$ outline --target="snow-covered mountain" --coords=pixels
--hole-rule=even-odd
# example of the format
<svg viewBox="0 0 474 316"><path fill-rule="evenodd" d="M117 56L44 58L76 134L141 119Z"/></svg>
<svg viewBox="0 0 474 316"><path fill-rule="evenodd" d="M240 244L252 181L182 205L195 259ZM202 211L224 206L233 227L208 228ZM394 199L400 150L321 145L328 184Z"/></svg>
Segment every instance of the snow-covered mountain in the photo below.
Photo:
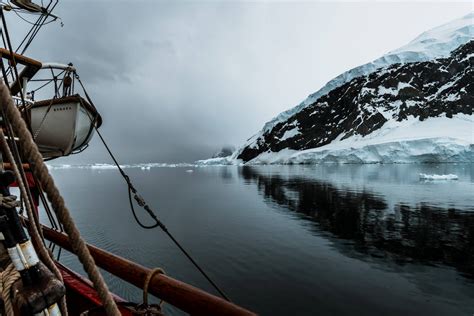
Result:
<svg viewBox="0 0 474 316"><path fill-rule="evenodd" d="M474 101L474 12L462 18L423 33L407 45L395 50L372 62L350 70L338 76L297 106L280 114L265 125L261 131L251 138L229 158L221 161L208 161L204 163L221 163L239 159L245 162L258 163L381 162L461 162L473 161L474 118L472 112Z"/></svg>

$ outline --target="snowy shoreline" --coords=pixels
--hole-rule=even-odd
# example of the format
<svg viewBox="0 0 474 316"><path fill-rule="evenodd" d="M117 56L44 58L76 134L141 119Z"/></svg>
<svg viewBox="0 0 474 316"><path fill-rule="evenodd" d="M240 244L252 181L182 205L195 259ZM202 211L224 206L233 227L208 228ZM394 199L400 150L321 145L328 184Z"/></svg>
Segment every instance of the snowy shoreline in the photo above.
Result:
<svg viewBox="0 0 474 316"><path fill-rule="evenodd" d="M449 119L445 117L433 117L421 122L415 118L408 119L401 122L389 121L380 129L364 137L359 135L342 140L337 139L325 146L300 151L288 149L284 149L279 152L265 152L245 164L248 165L275 164L305 164L338 163L368 164L379 163L383 164L398 163L474 163L474 115L458 114ZM241 160L236 159L237 153L229 157L203 160L195 162L200 165L219 165L242 164Z"/></svg>
<svg viewBox="0 0 474 316"><path fill-rule="evenodd" d="M221 167L233 166L237 167L246 166L263 166L268 165L275 166L280 165L284 166L291 165L318 165L315 163L283 163L261 164L253 164L249 163L245 164L241 161L235 161L225 160L225 158L217 158L216 161L210 162L207 160L198 161L195 163L180 163L176 164L172 163L147 163L135 164L121 165L121 168L126 169L138 169L146 171L156 168L179 168L186 169L185 172L192 172L190 168ZM86 169L102 171L112 170L116 170L116 166L112 164L105 164L102 163L98 164L48 164L48 170ZM377 165L416 164L472 164L474 161L464 162L392 162L388 163L384 162L368 162L364 163L352 162L320 162L319 165L332 165L336 164L343 165Z"/></svg>

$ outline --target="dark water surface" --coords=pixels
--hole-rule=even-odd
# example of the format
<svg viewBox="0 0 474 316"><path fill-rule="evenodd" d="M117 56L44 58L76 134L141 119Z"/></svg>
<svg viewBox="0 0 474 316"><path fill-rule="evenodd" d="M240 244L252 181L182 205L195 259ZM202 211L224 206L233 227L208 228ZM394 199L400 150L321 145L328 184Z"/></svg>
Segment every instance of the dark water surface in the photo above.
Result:
<svg viewBox="0 0 474 316"><path fill-rule="evenodd" d="M155 208L160 218L212 277L235 302L264 315L474 315L474 165L456 165L355 165L228 167L125 169L147 201ZM116 170L84 169L52 169L52 171L79 227L89 242L150 267L161 267L171 276L210 291L211 287L161 231L146 231L136 226L129 209L126 187ZM126 299L141 301L141 291L111 276L105 275L112 289ZM420 181L418 173L437 174L458 174L459 181ZM61 256L63 263L78 269L78 262L66 253ZM167 307L168 315L182 315L178 310Z"/></svg>

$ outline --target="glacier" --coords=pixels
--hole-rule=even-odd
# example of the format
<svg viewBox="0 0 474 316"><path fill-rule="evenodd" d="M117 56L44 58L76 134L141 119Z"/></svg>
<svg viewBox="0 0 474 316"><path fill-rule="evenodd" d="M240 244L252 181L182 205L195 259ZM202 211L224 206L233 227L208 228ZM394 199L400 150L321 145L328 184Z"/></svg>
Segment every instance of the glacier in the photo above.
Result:
<svg viewBox="0 0 474 316"><path fill-rule="evenodd" d="M458 114L449 119L444 116L434 117L421 121L414 117L410 117L406 120L400 121L389 121L381 128L365 136L355 135L343 140L339 138L324 146L300 151L288 149L284 149L278 152L267 151L244 164L249 165L274 164L288 164L351 163L468 163L474 162L474 115ZM242 165L244 161L238 160L236 151L232 156L195 161L197 165L203 166L216 165Z"/></svg>
<svg viewBox="0 0 474 316"><path fill-rule="evenodd" d="M389 121L381 128L366 136L356 135L343 140L337 139L327 145L302 151L287 149L276 152L265 152L246 163L249 164L307 164L330 163L423 163L446 162L457 162L468 163L473 162L474 148L474 115L458 114L449 119L444 116L430 118L424 121L420 121L416 118L412 117L402 121Z"/></svg>

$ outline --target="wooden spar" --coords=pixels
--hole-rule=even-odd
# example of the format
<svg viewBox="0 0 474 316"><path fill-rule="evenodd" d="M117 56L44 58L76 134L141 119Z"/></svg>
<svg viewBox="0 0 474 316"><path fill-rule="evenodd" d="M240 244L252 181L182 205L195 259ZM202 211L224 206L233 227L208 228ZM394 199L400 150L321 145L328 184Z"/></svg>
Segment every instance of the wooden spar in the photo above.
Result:
<svg viewBox="0 0 474 316"><path fill-rule="evenodd" d="M25 66L21 73L19 74L19 78L13 82L10 88L11 93L13 96L20 92L23 86L23 78L28 80L32 78L42 67L42 63L33 59L27 57L16 53L12 53L8 50L4 48L0 48L0 58L7 58L10 62L13 65L17 63Z"/></svg>
<svg viewBox="0 0 474 316"><path fill-rule="evenodd" d="M201 290L197 288L172 278L165 275L159 274L154 277L149 285L149 293L192 315L227 316L227 315L250 316L255 314L243 308ZM87 244L88 248L97 266L122 279L142 289L147 276L151 270L136 263L103 250L94 246ZM64 234L42 225L44 237L62 248L72 252L68 236Z"/></svg>
<svg viewBox="0 0 474 316"><path fill-rule="evenodd" d="M13 170L11 163L7 162L4 162L3 165L3 169L6 170ZM24 170L27 171L31 170L30 169L30 164L26 163L23 163L22 165Z"/></svg>
<svg viewBox="0 0 474 316"><path fill-rule="evenodd" d="M10 50L4 48L0 48L0 55L2 58L5 57L9 59L9 60L13 60L18 63L27 66L32 66L35 68L40 68L42 67L42 63L38 61L23 55L18 54L14 52L12 56Z"/></svg>

